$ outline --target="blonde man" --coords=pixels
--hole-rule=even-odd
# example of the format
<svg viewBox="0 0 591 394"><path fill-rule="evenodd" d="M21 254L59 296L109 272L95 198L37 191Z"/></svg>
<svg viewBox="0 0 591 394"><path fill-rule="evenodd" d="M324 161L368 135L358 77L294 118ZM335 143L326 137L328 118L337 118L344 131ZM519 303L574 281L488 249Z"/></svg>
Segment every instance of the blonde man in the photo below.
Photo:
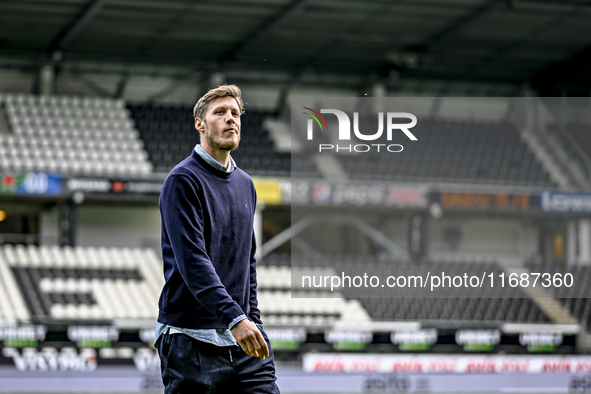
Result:
<svg viewBox="0 0 591 394"><path fill-rule="evenodd" d="M163 185L159 203L162 221L162 248L165 282L159 302L159 312L156 343L161 361L162 377L166 393L278 393L273 356L267 337L263 330L258 307L255 252L256 246L253 228L256 194L252 179L236 165L229 153L239 146L241 130L241 116L244 112L240 89L234 85L225 85L208 91L194 106L195 127L200 133L200 145L195 146L190 156L181 162L170 172Z"/></svg>

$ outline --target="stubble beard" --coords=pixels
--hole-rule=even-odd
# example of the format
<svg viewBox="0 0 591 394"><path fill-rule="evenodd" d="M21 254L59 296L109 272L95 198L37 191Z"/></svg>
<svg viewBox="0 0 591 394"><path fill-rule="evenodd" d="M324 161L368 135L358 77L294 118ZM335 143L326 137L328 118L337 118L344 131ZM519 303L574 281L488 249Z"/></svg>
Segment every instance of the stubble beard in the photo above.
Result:
<svg viewBox="0 0 591 394"><path fill-rule="evenodd" d="M205 128L205 137L208 142L209 146L215 149L220 150L232 151L239 147L240 140L240 134L236 133L237 137L237 141L222 142L211 133L208 132L207 125Z"/></svg>

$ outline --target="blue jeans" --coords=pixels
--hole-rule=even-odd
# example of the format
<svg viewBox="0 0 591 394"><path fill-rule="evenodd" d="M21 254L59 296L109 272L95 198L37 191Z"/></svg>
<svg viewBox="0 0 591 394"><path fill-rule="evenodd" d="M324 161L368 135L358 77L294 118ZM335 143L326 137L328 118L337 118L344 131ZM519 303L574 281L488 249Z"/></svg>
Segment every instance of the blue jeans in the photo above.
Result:
<svg viewBox="0 0 591 394"><path fill-rule="evenodd" d="M238 346L221 347L196 340L182 333L169 334L165 333L158 338L156 344L161 362L162 379L165 387L165 394L173 394L182 393L191 394L204 393L208 394L219 393L224 394L229 393L278 394L279 390L276 384L274 360L267 335L262 331L263 336L269 346L270 356L263 361L258 358L248 355Z"/></svg>

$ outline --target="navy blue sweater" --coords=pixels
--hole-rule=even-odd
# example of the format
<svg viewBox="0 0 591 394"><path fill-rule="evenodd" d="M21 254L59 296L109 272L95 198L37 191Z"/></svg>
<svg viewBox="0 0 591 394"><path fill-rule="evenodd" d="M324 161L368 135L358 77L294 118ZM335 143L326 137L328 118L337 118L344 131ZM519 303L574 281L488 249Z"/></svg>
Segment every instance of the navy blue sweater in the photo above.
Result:
<svg viewBox="0 0 591 394"><path fill-rule="evenodd" d="M191 156L182 161L170 172L163 185L159 201L162 223L162 248L165 282L159 301L159 322L178 327L199 329L212 328L228 328L231 320L244 313L255 323L260 323L260 313L257 307L255 244L253 224L256 201L256 193L252 180L244 171L237 169L229 174L218 170L207 164L194 150Z"/></svg>

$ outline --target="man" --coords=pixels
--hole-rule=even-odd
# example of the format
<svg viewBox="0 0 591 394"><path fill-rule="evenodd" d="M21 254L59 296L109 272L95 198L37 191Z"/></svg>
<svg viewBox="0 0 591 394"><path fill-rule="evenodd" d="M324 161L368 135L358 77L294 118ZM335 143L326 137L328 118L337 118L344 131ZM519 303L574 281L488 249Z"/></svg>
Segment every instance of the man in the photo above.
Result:
<svg viewBox="0 0 591 394"><path fill-rule="evenodd" d="M162 248L165 282L159 301L159 313L155 344L161 360L162 377L166 393L278 393L273 356L262 326L257 303L255 245L253 223L256 201L256 193L251 178L237 167L229 153L239 145L243 107L240 89L233 85L225 85L209 91L198 101L194 109L195 128L200 132L200 145L196 146L190 156L181 162L170 172L163 185L159 203L162 221Z"/></svg>

